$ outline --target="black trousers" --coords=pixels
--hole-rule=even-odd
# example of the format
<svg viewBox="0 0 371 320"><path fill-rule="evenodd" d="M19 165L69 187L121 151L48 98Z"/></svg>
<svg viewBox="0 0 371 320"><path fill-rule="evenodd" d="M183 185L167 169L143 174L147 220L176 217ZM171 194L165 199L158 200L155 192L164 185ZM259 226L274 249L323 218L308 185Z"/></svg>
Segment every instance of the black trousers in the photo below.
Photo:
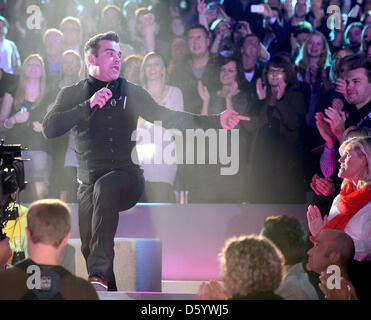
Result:
<svg viewBox="0 0 371 320"><path fill-rule="evenodd" d="M132 207L137 203L143 192L144 186L144 179L141 173L131 171L119 170L113 170L101 174L100 177L90 183L83 183L79 185L77 198L79 205L79 228L82 245L81 250L86 261L87 269L89 274L102 274L109 283L109 289L115 290L115 278L113 270L114 248L114 237L117 229L120 211L127 210Z"/></svg>

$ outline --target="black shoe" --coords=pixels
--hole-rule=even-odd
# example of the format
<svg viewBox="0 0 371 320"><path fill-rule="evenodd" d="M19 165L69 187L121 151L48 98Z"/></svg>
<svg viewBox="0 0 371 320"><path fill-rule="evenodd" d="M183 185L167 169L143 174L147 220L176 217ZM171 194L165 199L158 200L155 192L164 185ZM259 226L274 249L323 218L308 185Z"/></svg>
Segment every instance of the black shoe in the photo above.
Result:
<svg viewBox="0 0 371 320"><path fill-rule="evenodd" d="M114 281L108 281L108 291L118 291L117 289L116 282Z"/></svg>

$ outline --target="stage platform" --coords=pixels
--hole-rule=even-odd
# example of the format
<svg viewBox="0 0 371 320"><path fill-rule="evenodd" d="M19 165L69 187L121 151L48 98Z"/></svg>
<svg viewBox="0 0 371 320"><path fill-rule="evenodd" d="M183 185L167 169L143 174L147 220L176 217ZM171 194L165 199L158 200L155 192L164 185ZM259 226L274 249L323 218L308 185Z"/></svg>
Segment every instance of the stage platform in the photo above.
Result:
<svg viewBox="0 0 371 320"><path fill-rule="evenodd" d="M133 238L160 239L162 243L162 280L168 280L195 281L200 280L219 279L220 273L218 255L229 237L234 236L253 234L259 234L265 218L272 215L280 215L284 214L297 217L302 223L304 228L307 229L306 215L307 205L273 205L229 204L146 204L138 203L136 206L125 212L121 212L116 237ZM71 238L79 238L77 204L69 204L72 211L72 229Z"/></svg>

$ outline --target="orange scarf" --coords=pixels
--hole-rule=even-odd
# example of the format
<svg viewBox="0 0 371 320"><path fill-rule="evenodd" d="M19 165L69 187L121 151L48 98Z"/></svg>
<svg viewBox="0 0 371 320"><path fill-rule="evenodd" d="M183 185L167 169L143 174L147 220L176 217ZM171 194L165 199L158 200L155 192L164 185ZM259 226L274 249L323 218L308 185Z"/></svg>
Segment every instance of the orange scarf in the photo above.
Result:
<svg viewBox="0 0 371 320"><path fill-rule="evenodd" d="M371 201L371 186L367 186L355 191L352 184L347 184L340 190L340 197L339 201L338 206L340 213L332 219L323 227L321 231L332 229L333 230L339 230L344 232L344 230L350 219L362 208L369 202Z"/></svg>

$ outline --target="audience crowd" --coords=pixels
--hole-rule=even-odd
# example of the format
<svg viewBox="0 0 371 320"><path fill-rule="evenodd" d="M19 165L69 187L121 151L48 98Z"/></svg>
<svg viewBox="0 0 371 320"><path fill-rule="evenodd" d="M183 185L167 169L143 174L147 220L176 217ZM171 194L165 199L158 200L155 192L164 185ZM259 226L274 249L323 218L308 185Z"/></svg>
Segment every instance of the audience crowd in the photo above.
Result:
<svg viewBox="0 0 371 320"><path fill-rule="evenodd" d="M83 61L83 48L87 39L97 33L113 30L119 35L122 54L121 75L133 83L141 85L150 92L154 99L168 108L202 114L214 114L230 109L251 117L251 122L239 124L238 143L238 172L230 176L219 174L223 159L211 160L211 141L206 138L204 150L197 150L197 140L193 161L162 166L159 171L155 166L156 142L146 143L137 148L139 159L143 165L146 181L146 195L141 201L160 202L179 202L179 191L187 190L189 203L303 203L310 192L331 202L340 186L336 173L338 149L343 140L343 133L350 126L369 127L370 96L369 63L371 1L363 0L332 1L280 0L253 1L245 0L214 1L200 0L134 0L96 1L94 5L87 0L71 1L16 0L1 6L0 31L0 133L7 143L19 143L28 148L26 157L32 160L25 166L29 186L22 196L26 203L48 196L75 201L76 184L75 180L76 162L73 142L68 135L52 141L46 141L41 132L41 122L47 111L51 109L59 90L63 87L76 83L87 75ZM33 20L26 8L35 4L40 10L39 21ZM315 187L315 180L332 187L330 191ZM145 122L139 120L138 129L151 130ZM338 11L328 15L328 6L337 6ZM251 5L261 5L261 12L255 12ZM204 155L206 163L200 165L196 160ZM148 63L154 54L158 57L156 63ZM236 150L227 149L230 156ZM156 73L162 76L156 80Z"/></svg>
<svg viewBox="0 0 371 320"><path fill-rule="evenodd" d="M137 129L150 131L151 143L138 143L138 157L143 165L146 187L142 202L176 202L177 191L188 190L188 202L211 203L305 203L307 194L313 194L312 204L308 209L308 222L313 248L309 249L299 222L277 217L266 221L261 235L230 239L222 253L222 274L226 288L215 282L201 286L200 298L267 299L363 299L369 295L363 276L370 279L367 273L371 258L371 219L368 209L371 198L371 51L371 0L230 0L218 1L196 0L143 0L59 1L17 0L0 7L0 134L6 143L20 143L27 148L26 179L29 184L21 199L26 202L51 197L73 202L76 194L74 144L69 135L48 141L42 135L42 118L51 108L60 89L78 82L86 76L83 53L84 44L92 35L112 30L119 34L122 53L121 75L131 82L143 86L155 100L166 108L201 114L215 114L229 109L252 118L238 125L238 148L239 170L234 176L219 175L226 159L200 165L187 163L157 166L154 161L167 145L157 146L153 132L157 128L141 118ZM326 269L332 265L338 265L341 271L341 290L328 291ZM39 27L30 27L30 13L26 10L31 4L40 7ZM202 150L206 159L212 157L209 139ZM195 147L195 162L201 149ZM338 10L327 13L329 5ZM232 157L233 147L228 147L228 152ZM162 136L168 135L166 130L160 130Z"/></svg>

